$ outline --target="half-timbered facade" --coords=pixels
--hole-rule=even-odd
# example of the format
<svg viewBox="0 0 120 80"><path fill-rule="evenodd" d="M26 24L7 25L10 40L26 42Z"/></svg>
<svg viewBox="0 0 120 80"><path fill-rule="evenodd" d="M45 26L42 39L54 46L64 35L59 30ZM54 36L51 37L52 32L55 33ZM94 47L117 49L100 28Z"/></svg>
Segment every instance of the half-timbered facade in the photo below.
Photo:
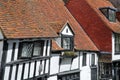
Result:
<svg viewBox="0 0 120 80"><path fill-rule="evenodd" d="M3 6L0 6L0 42L0 80L46 80L49 75L50 69L50 60L51 46L52 38L57 37L57 34L50 28L42 22L41 23L41 19L43 20L37 12L39 12L40 11L35 9L39 6L36 5L35 7L33 4L37 4L37 2L24 0L16 0L18 1L8 0L9 1L2 0L4 1L0 1L0 4Z"/></svg>
<svg viewBox="0 0 120 80"><path fill-rule="evenodd" d="M118 55L114 55L113 51L115 51L113 47L114 47L114 43L112 42L115 42L113 38L116 33L119 34L120 32L120 24L118 19L116 19L116 12L117 10L110 1L116 2L116 4L119 4L119 1L117 0L69 0L66 4L66 6L69 10L71 13L82 26L82 27L94 43L100 51L99 58L98 63L99 61L99 79L112 79L112 59L113 61L116 57L118 59L119 56ZM119 51L118 46L118 44L116 46L116 50ZM118 41L116 42L118 43Z"/></svg>
<svg viewBox="0 0 120 80"><path fill-rule="evenodd" d="M73 17L69 12L65 6L63 1L61 0L55 0L47 1L45 0L46 3L50 2L49 3L50 5L54 4L56 5L52 6L45 7L48 11L48 13L50 12L49 10L51 10L57 14L53 15L55 14L47 14L52 16L48 23L54 30L58 35L58 37L53 39L52 42L52 50L50 62L50 75L48 78L48 80L97 80L98 76L97 77L98 69L98 52L99 50L97 48L88 36L81 27L81 26ZM59 21L54 21L57 19ZM84 75L85 74L87 75Z"/></svg>

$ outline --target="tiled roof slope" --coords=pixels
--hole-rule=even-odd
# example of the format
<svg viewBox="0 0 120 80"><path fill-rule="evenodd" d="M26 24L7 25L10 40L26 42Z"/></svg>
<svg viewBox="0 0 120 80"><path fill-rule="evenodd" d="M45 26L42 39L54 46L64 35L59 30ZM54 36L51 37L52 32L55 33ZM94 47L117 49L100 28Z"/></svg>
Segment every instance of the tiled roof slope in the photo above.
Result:
<svg viewBox="0 0 120 80"><path fill-rule="evenodd" d="M98 50L97 48L87 35L83 30L79 24L73 17L69 12L65 6L64 5L63 1L61 0L40 0L40 5L41 3L40 7L41 5L40 9L42 9L42 13L43 13L47 22L50 26L55 29L56 33L60 33L59 32L67 21L71 26L72 29L75 34L75 40L74 38L75 47L74 45L75 49L80 50L87 50L98 51ZM56 26L58 25L59 27Z"/></svg>
<svg viewBox="0 0 120 80"><path fill-rule="evenodd" d="M69 10L76 19L81 25L86 32L92 40L96 45L97 47L100 51L104 51L111 52L112 50L112 32L120 33L120 25L118 21L114 23L115 22L109 22L105 16L100 12L99 8L108 7L113 7L113 5L107 0L70 0L66 5Z"/></svg>
<svg viewBox="0 0 120 80"><path fill-rule="evenodd" d="M80 50L87 50L98 51L97 47L94 44L89 38L86 34L81 27L71 15L64 5L63 1L61 0L1 0L0 3L0 26L4 34L7 38L22 38L39 37L52 37L56 36L56 32L57 33L61 30L63 26L67 21L69 22L71 26L74 31L75 35L75 41L74 39L75 45L75 49ZM54 48L58 47L59 46L54 46ZM54 30L54 31L52 30L53 28ZM56 31L55 33L53 32Z"/></svg>
<svg viewBox="0 0 120 80"><path fill-rule="evenodd" d="M10 39L19 38L32 38L49 37L56 37L57 35L50 27L50 26L45 23L44 15L45 15L47 14L43 14L41 11L45 9L40 6L41 3L40 2L41 0L40 1L36 0L1 0L0 3L0 27L5 37Z"/></svg>
<svg viewBox="0 0 120 80"><path fill-rule="evenodd" d="M52 39L52 51L60 51L65 50L59 46L54 39L53 41Z"/></svg>

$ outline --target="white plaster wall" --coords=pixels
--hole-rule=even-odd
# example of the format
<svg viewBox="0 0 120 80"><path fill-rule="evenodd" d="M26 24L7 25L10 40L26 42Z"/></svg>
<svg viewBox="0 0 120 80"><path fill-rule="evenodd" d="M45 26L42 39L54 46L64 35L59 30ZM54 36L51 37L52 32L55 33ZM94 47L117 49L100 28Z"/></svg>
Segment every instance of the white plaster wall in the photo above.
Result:
<svg viewBox="0 0 120 80"><path fill-rule="evenodd" d="M82 66L82 61L83 63L82 58L83 60L83 54L85 53L81 52L80 53L80 71L81 69L80 76L80 80L91 80L91 67L90 69L91 64L91 60L92 56L91 58L92 54L95 54L95 65L99 66L98 65L98 57L96 53L92 52L84 52L87 53L87 61L86 59L87 65L86 66ZM96 74L98 74L97 72Z"/></svg>
<svg viewBox="0 0 120 80"><path fill-rule="evenodd" d="M91 57L89 53L85 52L87 53L86 58L87 59L86 62L86 66L82 66L82 63L81 66L80 71L81 69L80 76L80 80L91 80L91 76L90 73L91 75L90 66L90 57ZM83 56L80 57L83 58ZM79 61L82 62L84 61ZM84 54L84 53L83 52L83 54ZM81 58L81 60L82 60L82 59Z"/></svg>
<svg viewBox="0 0 120 80"><path fill-rule="evenodd" d="M8 45L8 49L6 59L6 63L11 62L12 54L13 43L15 42L16 44L14 57L14 60L17 60L18 55L18 51L19 41L17 40L11 40L7 41Z"/></svg>
<svg viewBox="0 0 120 80"><path fill-rule="evenodd" d="M51 56L50 65L50 75L55 74L59 72L59 61L60 59L59 54L51 54L52 58Z"/></svg>
<svg viewBox="0 0 120 80"><path fill-rule="evenodd" d="M78 69L79 69L79 53L75 53L78 55L77 57L73 59L71 66L71 70Z"/></svg>
<svg viewBox="0 0 120 80"><path fill-rule="evenodd" d="M71 58L63 58L60 65L60 72L66 71L70 71L71 65Z"/></svg>
<svg viewBox="0 0 120 80"><path fill-rule="evenodd" d="M47 79L48 80L57 80L57 76L52 76Z"/></svg>
<svg viewBox="0 0 120 80"><path fill-rule="evenodd" d="M115 49L115 44L114 46L115 42L115 38L113 33L112 36L112 61L117 60L119 60L120 59L120 55L117 54L116 56L114 51L116 50Z"/></svg>

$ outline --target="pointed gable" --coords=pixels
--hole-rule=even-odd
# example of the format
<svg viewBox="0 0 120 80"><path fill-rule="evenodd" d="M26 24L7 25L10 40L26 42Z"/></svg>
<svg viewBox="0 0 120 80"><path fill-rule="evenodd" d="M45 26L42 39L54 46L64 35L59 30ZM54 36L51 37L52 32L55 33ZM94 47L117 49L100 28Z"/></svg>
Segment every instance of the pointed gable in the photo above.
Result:
<svg viewBox="0 0 120 80"><path fill-rule="evenodd" d="M69 24L67 22L62 29L61 32L61 34L66 35L68 35L73 36L74 34Z"/></svg>

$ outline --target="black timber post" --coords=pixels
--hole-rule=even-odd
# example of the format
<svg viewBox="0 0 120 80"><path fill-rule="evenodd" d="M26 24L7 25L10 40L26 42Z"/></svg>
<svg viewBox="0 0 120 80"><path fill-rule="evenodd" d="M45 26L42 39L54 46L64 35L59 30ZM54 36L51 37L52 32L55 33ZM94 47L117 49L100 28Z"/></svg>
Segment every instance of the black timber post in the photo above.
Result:
<svg viewBox="0 0 120 80"><path fill-rule="evenodd" d="M4 41L3 44L3 51L2 55L1 64L0 75L0 79L3 80L4 76L5 65L7 52L8 48L8 44L7 41Z"/></svg>

